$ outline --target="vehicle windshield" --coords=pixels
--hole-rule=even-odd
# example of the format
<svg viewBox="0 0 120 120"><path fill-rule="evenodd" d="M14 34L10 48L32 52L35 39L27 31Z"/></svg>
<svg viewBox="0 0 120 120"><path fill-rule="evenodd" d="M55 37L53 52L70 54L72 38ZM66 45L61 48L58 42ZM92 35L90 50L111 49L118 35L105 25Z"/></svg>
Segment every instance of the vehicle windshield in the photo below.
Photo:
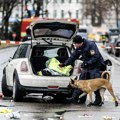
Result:
<svg viewBox="0 0 120 120"><path fill-rule="evenodd" d="M118 35L119 33L119 29L110 29L110 34L113 35Z"/></svg>
<svg viewBox="0 0 120 120"><path fill-rule="evenodd" d="M78 32L88 33L87 32L87 30L85 29L79 29Z"/></svg>
<svg viewBox="0 0 120 120"><path fill-rule="evenodd" d="M34 32L34 36L37 37L45 35L50 36L57 36L68 37L66 38L72 37L70 36L74 33L73 32L72 30L62 29L54 30L54 31L48 28L38 28L40 29L35 29Z"/></svg>

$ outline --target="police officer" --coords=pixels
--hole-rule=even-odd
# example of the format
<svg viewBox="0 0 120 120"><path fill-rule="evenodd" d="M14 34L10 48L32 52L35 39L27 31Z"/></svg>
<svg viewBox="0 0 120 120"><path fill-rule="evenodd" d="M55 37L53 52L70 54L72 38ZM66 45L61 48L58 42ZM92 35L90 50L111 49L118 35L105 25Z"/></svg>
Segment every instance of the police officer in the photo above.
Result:
<svg viewBox="0 0 120 120"><path fill-rule="evenodd" d="M82 37L78 35L76 36L75 36L73 40L73 44L75 48L75 50L72 54L65 62L66 63L61 63L60 66L62 67L68 65L73 65L74 61L80 57L83 62L81 66L81 73L79 77L80 80L91 79L97 78L101 77L100 73L100 69L103 64L104 64L104 60L99 51L97 46L94 41L90 41L82 38ZM70 102L77 102L80 94L82 93L82 91L78 89L74 89L72 96L69 98L66 99ZM101 97L98 89L96 92L95 90L95 100L93 104L94 105L100 105L101 103ZM89 78L88 76L89 74Z"/></svg>
<svg viewBox="0 0 120 120"><path fill-rule="evenodd" d="M33 39L31 37L31 31L28 25L26 28L26 36L23 38L22 42L29 40Z"/></svg>
<svg viewBox="0 0 120 120"><path fill-rule="evenodd" d="M107 39L106 35L102 34L104 35L101 35L101 38L102 40L104 46L106 44L104 43L108 40Z"/></svg>

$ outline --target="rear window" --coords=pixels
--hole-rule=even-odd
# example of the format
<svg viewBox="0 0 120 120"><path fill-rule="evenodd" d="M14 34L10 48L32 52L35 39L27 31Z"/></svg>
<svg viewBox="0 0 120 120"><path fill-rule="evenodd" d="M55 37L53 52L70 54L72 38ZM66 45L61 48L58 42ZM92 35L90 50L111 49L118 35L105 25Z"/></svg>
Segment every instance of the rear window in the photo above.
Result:
<svg viewBox="0 0 120 120"><path fill-rule="evenodd" d="M60 36L70 38L73 33L73 31L72 30L62 29L58 29L53 31L53 30L46 28L38 28L40 29L35 29L34 32L34 36L37 37L45 35L54 36Z"/></svg>
<svg viewBox="0 0 120 120"><path fill-rule="evenodd" d="M86 33L88 31L85 29L79 29L78 32L82 32Z"/></svg>
<svg viewBox="0 0 120 120"><path fill-rule="evenodd" d="M45 36L50 37L61 37L69 39L71 38L76 30L76 25L74 24L69 24L57 22L53 22L51 23L38 23L33 26L33 34L35 38L42 37L47 37Z"/></svg>
<svg viewBox="0 0 120 120"><path fill-rule="evenodd" d="M111 35L118 35L120 33L119 29L111 29L109 30Z"/></svg>

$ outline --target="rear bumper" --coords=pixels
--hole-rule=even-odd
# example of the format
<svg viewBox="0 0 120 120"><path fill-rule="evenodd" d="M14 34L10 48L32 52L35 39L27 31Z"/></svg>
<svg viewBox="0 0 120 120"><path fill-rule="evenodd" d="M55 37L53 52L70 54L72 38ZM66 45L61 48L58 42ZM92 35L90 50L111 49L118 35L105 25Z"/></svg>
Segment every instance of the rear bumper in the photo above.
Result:
<svg viewBox="0 0 120 120"><path fill-rule="evenodd" d="M58 93L68 94L72 91L70 89L64 88L54 89L50 89L43 87L33 87L23 86L19 84L20 91L31 93L55 93L53 94Z"/></svg>
<svg viewBox="0 0 120 120"><path fill-rule="evenodd" d="M59 86L59 88L67 88L68 85L70 81L70 77L66 77L52 76L43 76L29 75L21 75L19 74L17 79L19 79L19 83L23 86L33 87L38 88L36 87L40 88L39 87L43 88L47 88L49 86Z"/></svg>
<svg viewBox="0 0 120 120"><path fill-rule="evenodd" d="M46 77L46 76L44 77L32 75L20 75L18 76L17 77L17 81L20 91L26 92L29 93L62 93L67 94L71 93L71 89L68 89L67 87L69 83L70 78L68 77ZM58 86L58 88L50 88L47 86Z"/></svg>

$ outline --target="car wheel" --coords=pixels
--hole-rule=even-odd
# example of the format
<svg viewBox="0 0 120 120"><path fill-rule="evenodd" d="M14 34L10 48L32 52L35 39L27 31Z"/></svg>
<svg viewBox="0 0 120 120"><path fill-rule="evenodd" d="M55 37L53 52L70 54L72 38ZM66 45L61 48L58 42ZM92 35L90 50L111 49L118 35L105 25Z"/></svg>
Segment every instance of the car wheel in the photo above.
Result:
<svg viewBox="0 0 120 120"><path fill-rule="evenodd" d="M66 100L66 95L61 93L57 94L55 97L54 95L54 100L57 102L65 102Z"/></svg>
<svg viewBox="0 0 120 120"><path fill-rule="evenodd" d="M3 95L7 97L11 97L12 95L12 91L9 90L7 85L6 76L7 75L3 74L1 86L2 91Z"/></svg>
<svg viewBox="0 0 120 120"><path fill-rule="evenodd" d="M17 78L14 78L13 87L13 100L16 102L21 102L23 99L23 95L19 88L18 83L16 79Z"/></svg>

